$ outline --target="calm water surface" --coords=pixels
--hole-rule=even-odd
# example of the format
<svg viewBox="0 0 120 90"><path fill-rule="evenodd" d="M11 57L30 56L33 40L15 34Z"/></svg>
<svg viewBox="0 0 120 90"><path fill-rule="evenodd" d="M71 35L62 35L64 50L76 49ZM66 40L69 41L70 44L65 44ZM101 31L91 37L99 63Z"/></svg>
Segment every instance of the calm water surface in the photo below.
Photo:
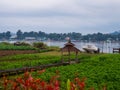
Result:
<svg viewBox="0 0 120 90"><path fill-rule="evenodd" d="M89 44L93 44L99 48L100 48L100 52L108 53L112 53L113 48L120 48L120 42L113 42L115 43L109 42L98 42L100 43L96 42L71 42L74 43L77 48L81 50L84 50L81 48L85 45ZM43 42L49 46L57 46L61 48L63 47L66 42L52 41L45 41ZM6 42L13 43L17 41L15 41L8 41ZM27 43L32 43L34 42L27 41ZM1 40L0 42L2 42Z"/></svg>
<svg viewBox="0 0 120 90"><path fill-rule="evenodd" d="M115 48L120 48L120 42L113 43L111 42L98 42L100 43L96 42L98 43L94 42L73 42L77 48L80 48L78 49L82 50L82 47L85 45L89 44L93 44L99 48L100 48L100 52L108 53L112 53L114 47ZM43 42L45 43L49 46L56 46L63 47L66 42L52 42L48 41L50 42Z"/></svg>

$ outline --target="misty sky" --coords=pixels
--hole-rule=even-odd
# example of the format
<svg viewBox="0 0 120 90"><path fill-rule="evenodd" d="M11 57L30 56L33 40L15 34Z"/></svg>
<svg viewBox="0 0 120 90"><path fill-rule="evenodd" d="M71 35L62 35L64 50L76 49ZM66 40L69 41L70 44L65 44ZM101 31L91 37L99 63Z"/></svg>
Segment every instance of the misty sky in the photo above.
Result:
<svg viewBox="0 0 120 90"><path fill-rule="evenodd" d="M84 34L101 32L102 33L109 33L115 31L120 30L120 0L0 0L0 32L8 31L15 32L19 29L20 29L24 32L25 31L42 31L47 33L54 32L59 33L74 32L78 32Z"/></svg>

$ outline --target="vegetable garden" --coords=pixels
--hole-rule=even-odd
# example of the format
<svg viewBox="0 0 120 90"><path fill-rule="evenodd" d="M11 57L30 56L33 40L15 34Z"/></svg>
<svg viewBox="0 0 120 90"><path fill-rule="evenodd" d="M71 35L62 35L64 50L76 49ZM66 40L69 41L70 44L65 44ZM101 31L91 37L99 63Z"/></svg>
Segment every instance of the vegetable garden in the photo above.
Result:
<svg viewBox="0 0 120 90"><path fill-rule="evenodd" d="M59 75L60 77L58 79L60 83L60 90L67 90L66 83L68 80L69 79L70 81L74 81L74 78L79 77L77 78L81 78L85 77L86 78L85 82L86 84L86 88L85 86L84 90L88 90L90 88L94 87L95 90L103 90L103 87L106 86L107 90L119 90L120 86L119 84L120 80L120 54L79 54L79 58L80 62L79 64L74 64L66 66L54 67L46 69L47 70L43 73L39 75L37 72L33 72L32 74L33 78L40 78L46 81L47 82L49 82L50 78L51 77L55 75L56 70L59 71ZM54 63L60 62L61 56L60 57L60 52L45 52L47 53L29 54L19 55L7 56L0 58L0 70L5 70L9 69L25 67L34 66L45 64ZM71 56L71 58L73 57L75 56ZM18 76L19 77L22 75ZM10 77L13 78L15 77ZM52 88L51 90L53 90Z"/></svg>

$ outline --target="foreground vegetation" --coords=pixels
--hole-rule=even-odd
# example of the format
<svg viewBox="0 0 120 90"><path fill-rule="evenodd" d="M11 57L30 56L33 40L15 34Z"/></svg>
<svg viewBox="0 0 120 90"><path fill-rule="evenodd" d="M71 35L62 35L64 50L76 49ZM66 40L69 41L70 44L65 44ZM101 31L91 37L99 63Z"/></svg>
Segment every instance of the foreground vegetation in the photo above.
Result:
<svg viewBox="0 0 120 90"><path fill-rule="evenodd" d="M67 79L73 80L76 76L80 78L82 77L86 77L87 78L86 83L87 84L86 89L89 87L93 87L96 89L94 90L98 90L98 88L103 88L101 87L105 85L107 88L107 90L119 90L120 88L119 81L120 83L120 55L118 54L104 54L102 55L82 55L81 59L81 63L77 64L75 64L67 66L63 66L51 68L47 69L45 73L42 74L44 75L37 76L44 79L48 81L50 76L55 74L52 72L55 72L57 69L60 73L61 88L63 88L60 90L65 90L65 87ZM36 78L36 74L34 72L34 74Z"/></svg>
<svg viewBox="0 0 120 90"><path fill-rule="evenodd" d="M44 80L48 82L50 79L50 77L54 76L56 71L56 70L60 72L59 73L60 77L58 79L60 82L60 86L61 90L66 90L66 82L69 78L69 80L74 80L75 77L81 78L84 77L88 79L85 81L86 85L85 90L88 90L88 88L93 87L96 89L94 90L101 90L103 86L106 86L107 88L107 90L119 90L120 88L119 81L120 83L120 54L79 54L79 58L80 62L79 64L75 64L66 66L54 67L46 69L46 72L43 73L39 75L37 74L39 73L35 72L32 73L33 77L37 78L41 78ZM4 70L10 68L15 68L15 63L16 62L19 62L16 66L21 64L21 62L26 62L27 64L30 60L31 64L33 62L38 62L36 63L32 64L36 66L40 64L40 63L44 64L53 63L59 62L61 58L60 56L60 52L47 52L45 53L35 54L17 55L9 57L9 56L1 58L0 60L4 61L2 62L0 62L0 70L2 69ZM14 63L11 63L11 66L9 66L10 62L14 62ZM25 66L23 65L23 63L21 67ZM4 64L5 63L7 64Z"/></svg>
<svg viewBox="0 0 120 90"><path fill-rule="evenodd" d="M9 90L61 90L60 85L61 85L59 80L57 79L61 76L59 76L59 72L56 72L56 75L52 76L50 80L48 81L44 81L43 79L39 78L33 78L31 74L29 72L25 72L23 76L21 77L19 77L13 80L11 80L4 76L2 80L0 81L0 85L1 85L0 89ZM86 78L83 78L81 79L77 77L73 80L75 81L70 81L70 79L67 80L66 85L66 90L85 90L86 88L85 89L86 85L85 82ZM103 90L107 90L106 87L107 86L104 86L100 89ZM40 74L44 72L46 70L42 70L37 74ZM91 89L90 87L90 90L94 90L93 86Z"/></svg>

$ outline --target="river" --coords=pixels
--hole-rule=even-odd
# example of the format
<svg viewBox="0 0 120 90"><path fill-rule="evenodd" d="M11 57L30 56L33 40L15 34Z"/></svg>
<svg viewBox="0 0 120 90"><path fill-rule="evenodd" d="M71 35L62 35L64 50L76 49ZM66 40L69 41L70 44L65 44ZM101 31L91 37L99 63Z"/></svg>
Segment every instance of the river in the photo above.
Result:
<svg viewBox="0 0 120 90"><path fill-rule="evenodd" d="M96 46L100 49L100 52L107 53L112 53L113 52L113 48L120 48L120 42L113 42L115 43L111 42L98 42L100 43L96 42L71 42L74 43L77 48L81 50L84 50L82 48L83 46L88 44L92 44ZM49 46L59 46L60 48L63 47L66 42L61 42L53 41L55 42L50 41L46 41L48 42L43 42L45 43Z"/></svg>
<svg viewBox="0 0 120 90"><path fill-rule="evenodd" d="M120 42L112 42L108 41L110 42L71 42L74 43L77 48L81 50L84 50L81 48L85 45L89 44L93 44L99 48L100 50L100 52L107 53L112 53L114 47L115 48L120 48ZM52 41L45 41L43 42L49 46L57 46L61 48L63 47L66 42ZM15 41L8 41L6 42L13 43L17 41ZM31 41L26 41L29 43L34 43ZM1 40L0 42L2 42Z"/></svg>

